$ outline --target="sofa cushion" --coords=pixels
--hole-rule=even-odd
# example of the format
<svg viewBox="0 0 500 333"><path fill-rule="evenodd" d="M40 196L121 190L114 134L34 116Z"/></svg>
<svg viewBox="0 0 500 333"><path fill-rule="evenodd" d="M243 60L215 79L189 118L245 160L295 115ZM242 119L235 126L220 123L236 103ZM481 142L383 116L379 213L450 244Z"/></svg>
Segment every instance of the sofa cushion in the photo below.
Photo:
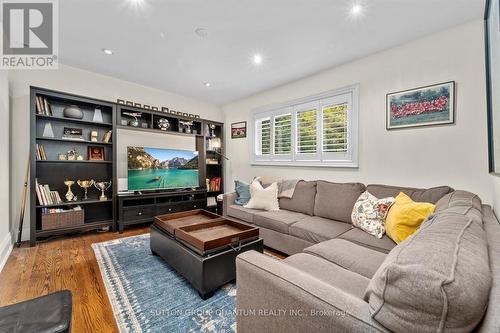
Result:
<svg viewBox="0 0 500 333"><path fill-rule="evenodd" d="M370 282L365 297L369 304L370 311L374 319L389 329L396 332L469 332L479 323L486 309L491 285L491 278L486 237L482 225L463 215L443 212L424 222L419 231L393 249Z"/></svg>
<svg viewBox="0 0 500 333"><path fill-rule="evenodd" d="M396 246L395 242L385 235L380 239L374 237L359 229L354 228L339 236L338 238L347 240L356 244L378 251L384 253L388 253Z"/></svg>
<svg viewBox="0 0 500 333"><path fill-rule="evenodd" d="M474 219L477 223L482 223L483 214L482 213L482 204L480 198L476 195L466 191L458 190L453 192L446 195L442 198L436 203L436 213L445 212L443 211L463 214Z"/></svg>
<svg viewBox="0 0 500 333"><path fill-rule="evenodd" d="M335 183L323 181L317 181L317 187L314 208L314 215L348 223L351 223L351 216L352 210L356 201L365 190L365 186L360 183Z"/></svg>
<svg viewBox="0 0 500 333"><path fill-rule="evenodd" d="M351 225L341 222L323 218L316 216L308 217L292 224L289 229L289 234L308 241L316 243L334 238L351 229Z"/></svg>
<svg viewBox="0 0 500 333"><path fill-rule="evenodd" d="M242 220L246 222L253 223L254 215L256 213L263 212L260 210L245 208L243 206L239 206L239 205L234 204L227 207L227 216L235 218Z"/></svg>
<svg viewBox="0 0 500 333"><path fill-rule="evenodd" d="M289 226L293 224L298 221L308 217L308 215L303 214L295 212L284 210L280 210L278 211L267 211L263 212L261 211L255 214L253 218L253 223L261 227L273 230L287 234L289 233Z"/></svg>
<svg viewBox="0 0 500 333"><path fill-rule="evenodd" d="M445 195L453 191L451 187L447 186L433 187L434 188L424 189L405 187L392 186L388 185L371 184L366 186L366 190L375 196L380 198L383 197L395 197L401 192L403 192L409 196L413 200L419 202L429 202L434 204Z"/></svg>
<svg viewBox="0 0 500 333"><path fill-rule="evenodd" d="M292 198L280 198L279 201L280 209L284 209L296 212L307 214L312 216L314 212L314 203L316 192L316 181L299 181L296 185Z"/></svg>
<svg viewBox="0 0 500 333"><path fill-rule="evenodd" d="M316 256L303 253L299 253L282 260L287 264L311 275L317 279L338 288L343 291L359 298L363 298L363 294L369 283L369 279L354 272L345 269L335 264Z"/></svg>
<svg viewBox="0 0 500 333"><path fill-rule="evenodd" d="M384 261L387 255L383 253L364 247L342 239L332 239L309 247L303 250L304 252L321 257L346 269L359 274L367 278L371 279L377 270Z"/></svg>

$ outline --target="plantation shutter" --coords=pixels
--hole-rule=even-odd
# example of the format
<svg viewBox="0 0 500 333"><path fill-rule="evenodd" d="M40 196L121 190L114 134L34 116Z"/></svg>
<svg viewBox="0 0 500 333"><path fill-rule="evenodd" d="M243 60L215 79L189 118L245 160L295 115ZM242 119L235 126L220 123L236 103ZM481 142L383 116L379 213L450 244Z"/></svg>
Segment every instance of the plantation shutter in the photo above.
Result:
<svg viewBox="0 0 500 333"><path fill-rule="evenodd" d="M348 102L343 102L338 104L324 106L322 110L322 134L323 140L322 151L325 153L337 153L341 152L344 153L348 151Z"/></svg>
<svg viewBox="0 0 500 333"><path fill-rule="evenodd" d="M309 154L317 152L317 110L315 108L307 110L297 112L297 154Z"/></svg>
<svg viewBox="0 0 500 333"><path fill-rule="evenodd" d="M271 155L271 121L269 117L266 118L257 119L255 123L256 133L256 145L255 149L256 155Z"/></svg>
<svg viewBox="0 0 500 333"><path fill-rule="evenodd" d="M287 113L289 114L278 115L274 117L274 155L287 155L291 154L292 150L292 117L291 113Z"/></svg>

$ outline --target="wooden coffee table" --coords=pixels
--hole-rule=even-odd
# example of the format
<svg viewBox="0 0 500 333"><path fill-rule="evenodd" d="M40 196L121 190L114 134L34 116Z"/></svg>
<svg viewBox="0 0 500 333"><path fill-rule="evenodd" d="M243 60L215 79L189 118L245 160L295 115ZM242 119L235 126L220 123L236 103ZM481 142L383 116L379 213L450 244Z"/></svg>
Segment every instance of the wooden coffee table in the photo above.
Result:
<svg viewBox="0 0 500 333"><path fill-rule="evenodd" d="M253 226L222 217L216 214L203 210L194 210L190 211L159 216L156 217L151 229L150 247L153 254L158 255L163 259L180 274L187 279L198 292L203 299L211 297L216 290L227 283L233 281L236 276L235 259L238 254L250 250L263 251L263 241L259 236L259 229Z"/></svg>

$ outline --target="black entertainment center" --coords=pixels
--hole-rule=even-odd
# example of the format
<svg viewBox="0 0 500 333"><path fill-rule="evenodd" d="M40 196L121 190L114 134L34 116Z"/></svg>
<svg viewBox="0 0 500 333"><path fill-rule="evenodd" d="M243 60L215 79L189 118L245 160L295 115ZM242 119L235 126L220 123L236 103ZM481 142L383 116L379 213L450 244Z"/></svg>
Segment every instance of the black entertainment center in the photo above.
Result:
<svg viewBox="0 0 500 333"><path fill-rule="evenodd" d="M224 157L223 123L209 120L137 107L31 86L30 95L31 132L30 185L30 245L34 246L39 238L107 227L121 232L125 226L141 223L152 222L154 216L198 208L207 208L207 198L211 197L213 203L215 197L223 192ZM146 133L167 133L172 135L194 137L198 157L199 188L185 189L118 193L117 158L117 129L140 131ZM138 122L131 121L137 113L141 114ZM169 126L165 126L161 119L167 119Z"/></svg>

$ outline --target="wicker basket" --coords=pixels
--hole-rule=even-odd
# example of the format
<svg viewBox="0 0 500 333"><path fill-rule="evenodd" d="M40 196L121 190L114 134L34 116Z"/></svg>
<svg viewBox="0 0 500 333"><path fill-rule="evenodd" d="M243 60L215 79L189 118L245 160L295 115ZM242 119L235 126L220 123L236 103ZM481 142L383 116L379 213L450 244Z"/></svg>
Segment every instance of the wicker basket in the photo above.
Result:
<svg viewBox="0 0 500 333"><path fill-rule="evenodd" d="M84 210L76 210L74 211L70 211L57 213L43 214L41 218L42 222L42 230L47 230L60 228L69 226L80 225L84 223Z"/></svg>

